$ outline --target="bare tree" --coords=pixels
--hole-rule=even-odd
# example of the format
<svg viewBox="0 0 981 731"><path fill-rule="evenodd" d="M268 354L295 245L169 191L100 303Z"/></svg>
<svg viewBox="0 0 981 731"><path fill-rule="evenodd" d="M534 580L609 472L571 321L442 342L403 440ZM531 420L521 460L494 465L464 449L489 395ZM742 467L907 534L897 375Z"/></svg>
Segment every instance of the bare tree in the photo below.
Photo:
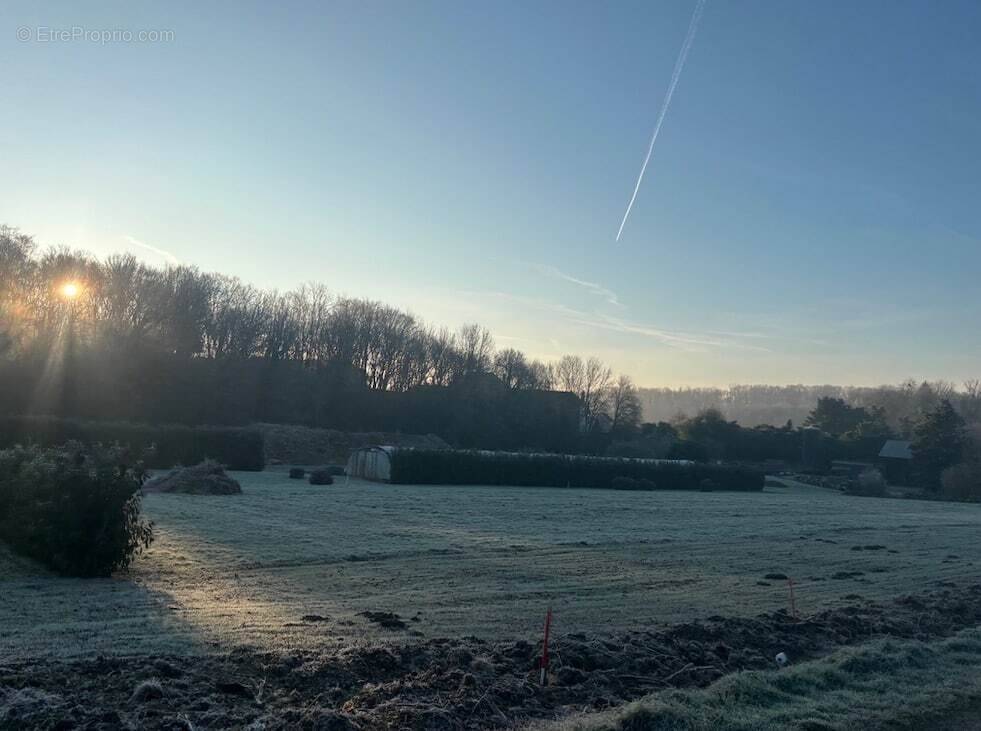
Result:
<svg viewBox="0 0 981 731"><path fill-rule="evenodd" d="M260 351L264 357L270 360L287 360L295 350L294 346L299 328L289 299L278 293L274 292L267 295L265 304L267 312L267 327L260 344Z"/></svg>
<svg viewBox="0 0 981 731"><path fill-rule="evenodd" d="M626 375L620 375L615 384L609 388L608 403L610 422L610 431L614 433L628 433L636 431L641 421L641 406L637 391L630 377Z"/></svg>
<svg viewBox="0 0 981 731"><path fill-rule="evenodd" d="M335 303L335 299L324 285L315 283L307 283L287 295L293 312L293 317L296 323L296 340L291 347L293 359L311 363L318 363L326 360L329 352L327 329L330 323L330 315Z"/></svg>
<svg viewBox="0 0 981 731"><path fill-rule="evenodd" d="M35 263L32 257L35 249L34 241L28 236L20 233L17 229L0 224L0 355L13 349L19 344L27 326L26 319L21 311L27 285L34 280Z"/></svg>
<svg viewBox="0 0 981 731"><path fill-rule="evenodd" d="M169 308L167 308L163 332L164 340L171 351L177 355L184 357L192 357L202 352L205 327L210 315L210 304L215 284L215 276L203 274L195 267L177 266L166 270L163 274L164 284L167 290Z"/></svg>
<svg viewBox="0 0 981 731"><path fill-rule="evenodd" d="M412 316L393 307L379 306L374 311L373 330L369 339L368 357L365 372L366 382L369 388L381 390L405 390L411 385L413 368L411 361L413 353L412 345L418 336L419 328Z"/></svg>
<svg viewBox="0 0 981 731"><path fill-rule="evenodd" d="M162 325L162 279L158 272L137 261L132 255L115 255L107 258L102 265L98 289L90 295L96 304L96 317L103 335L109 338L128 337L138 339L144 338Z"/></svg>
<svg viewBox="0 0 981 731"><path fill-rule="evenodd" d="M460 369L459 376L465 378L469 376L489 372L494 350L493 338L488 330L477 324L467 324L460 328L457 341L460 354Z"/></svg>
<svg viewBox="0 0 981 731"><path fill-rule="evenodd" d="M423 382L432 385L446 386L450 383L459 359L455 336L445 327L438 330L429 330L425 337L426 352L425 350L426 365L423 376Z"/></svg>
<svg viewBox="0 0 981 731"><path fill-rule="evenodd" d="M964 394L959 400L960 412L964 419L970 423L976 423L981 422L981 379L969 379L964 382Z"/></svg>
<svg viewBox="0 0 981 731"><path fill-rule="evenodd" d="M493 372L507 388L513 390L529 388L532 378L528 364L523 353L513 348L509 348L497 352L494 358Z"/></svg>
<svg viewBox="0 0 981 731"><path fill-rule="evenodd" d="M536 360L529 363L529 373L531 381L529 388L540 390L553 390L556 380L555 369L552 364Z"/></svg>
<svg viewBox="0 0 981 731"><path fill-rule="evenodd" d="M207 357L231 357L248 358L262 353L263 343L270 326L270 298L262 292L242 283L236 278L219 276L214 279L209 318L205 327L204 352Z"/></svg>
<svg viewBox="0 0 981 731"><path fill-rule="evenodd" d="M562 357L556 366L556 379L560 387L577 395L580 399L581 427L586 433L595 430L598 418L604 414L608 395L608 388L612 379L612 370L597 358L591 357L584 361L578 356L568 355Z"/></svg>

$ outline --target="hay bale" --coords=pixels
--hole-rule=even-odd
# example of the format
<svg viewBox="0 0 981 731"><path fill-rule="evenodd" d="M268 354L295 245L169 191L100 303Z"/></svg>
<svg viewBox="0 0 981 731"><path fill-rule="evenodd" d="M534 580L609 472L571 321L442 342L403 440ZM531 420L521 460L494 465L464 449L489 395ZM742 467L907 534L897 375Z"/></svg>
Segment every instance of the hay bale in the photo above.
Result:
<svg viewBox="0 0 981 731"><path fill-rule="evenodd" d="M330 485L334 483L333 478L328 469L316 469L311 471L309 478L309 483L312 485Z"/></svg>
<svg viewBox="0 0 981 731"><path fill-rule="evenodd" d="M157 492L208 495L218 495L241 494L241 486L237 481L227 475L223 467L215 461L207 460L201 464L191 467L173 469L167 474L152 479L146 482L143 487L143 492Z"/></svg>
<svg viewBox="0 0 981 731"><path fill-rule="evenodd" d="M303 479L306 475L305 469L297 467L294 467L289 469L289 479Z"/></svg>

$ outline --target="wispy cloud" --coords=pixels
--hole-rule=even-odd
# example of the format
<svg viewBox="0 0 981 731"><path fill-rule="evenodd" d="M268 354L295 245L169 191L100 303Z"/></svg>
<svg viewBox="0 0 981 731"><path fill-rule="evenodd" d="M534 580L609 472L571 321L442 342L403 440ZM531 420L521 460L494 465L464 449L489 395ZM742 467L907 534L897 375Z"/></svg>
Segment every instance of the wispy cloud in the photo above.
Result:
<svg viewBox="0 0 981 731"><path fill-rule="evenodd" d="M556 302L499 291L488 292L468 292L468 296L487 296L517 304L527 309L534 309L551 313L572 324L594 329L637 335L652 339L666 346L680 350L700 352L715 349L735 349L772 353L770 349L744 341L755 337L756 333L745 334L729 333L726 337L719 334L691 332L667 329L601 313L582 311Z"/></svg>
<svg viewBox="0 0 981 731"><path fill-rule="evenodd" d="M773 352L768 348L742 341L748 336L732 333L725 337L720 337L711 333L698 333L669 330L602 314L590 314L578 320L581 324L600 329L643 336L655 339L671 347L689 351L703 351L711 349L735 349L765 352Z"/></svg>
<svg viewBox="0 0 981 731"><path fill-rule="evenodd" d="M616 293L609 289L599 284L577 278L562 271L553 266L547 265L534 265L536 270L547 276L574 284L585 289L591 294L602 298L609 304L619 307L625 306L620 302Z"/></svg>
<svg viewBox="0 0 981 731"><path fill-rule="evenodd" d="M137 247L142 248L155 254L163 258L169 265L178 266L181 262L177 257L171 253L165 250L146 243L129 235L125 235L121 237L131 244Z"/></svg>
<svg viewBox="0 0 981 731"><path fill-rule="evenodd" d="M617 233L616 242L620 240L625 225L633 206L646 170L651 159L654 147L680 77L695 36L704 8L706 0L698 0L684 41L675 65L664 100L658 116L648 149L632 194Z"/></svg>

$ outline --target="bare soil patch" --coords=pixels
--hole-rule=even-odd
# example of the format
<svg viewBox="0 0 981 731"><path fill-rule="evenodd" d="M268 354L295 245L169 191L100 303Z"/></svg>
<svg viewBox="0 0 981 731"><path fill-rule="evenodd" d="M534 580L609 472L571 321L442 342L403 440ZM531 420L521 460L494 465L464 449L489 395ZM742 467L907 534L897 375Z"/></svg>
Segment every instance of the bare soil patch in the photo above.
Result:
<svg viewBox="0 0 981 731"><path fill-rule="evenodd" d="M201 657L165 657L99 658L73 661L27 661L0 666L0 725L58 728L146 728L151 729L244 727L274 729L467 729L496 728L583 711L613 707L660 689L702 687L733 671L773 668L776 653L785 652L793 663L827 654L836 648L880 637L925 640L940 638L981 623L981 584L900 597L890 602L865 602L828 610L798 620L781 611L743 618L712 617L704 621L601 636L570 634L555 638L547 687L537 684L539 644L531 641L491 642L471 637L402 644L363 644L332 653L236 651Z"/></svg>

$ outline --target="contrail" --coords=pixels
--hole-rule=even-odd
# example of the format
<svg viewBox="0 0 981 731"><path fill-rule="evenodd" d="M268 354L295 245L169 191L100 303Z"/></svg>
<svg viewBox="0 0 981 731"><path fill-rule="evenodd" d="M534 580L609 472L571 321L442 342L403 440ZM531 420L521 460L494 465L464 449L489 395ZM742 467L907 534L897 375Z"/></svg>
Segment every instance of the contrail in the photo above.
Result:
<svg viewBox="0 0 981 731"><path fill-rule="evenodd" d="M133 245L140 247L158 255L166 260L170 266L180 266L180 261L176 256L169 252L141 241L130 235L124 235L123 238Z"/></svg>
<svg viewBox="0 0 981 731"><path fill-rule="evenodd" d="M637 195L638 191L651 158L657 138L671 101L696 33L706 0L698 0L683 44L676 62L665 97L660 110L645 159L643 163L633 192L621 222L616 238L617 243L619 241Z"/></svg>

